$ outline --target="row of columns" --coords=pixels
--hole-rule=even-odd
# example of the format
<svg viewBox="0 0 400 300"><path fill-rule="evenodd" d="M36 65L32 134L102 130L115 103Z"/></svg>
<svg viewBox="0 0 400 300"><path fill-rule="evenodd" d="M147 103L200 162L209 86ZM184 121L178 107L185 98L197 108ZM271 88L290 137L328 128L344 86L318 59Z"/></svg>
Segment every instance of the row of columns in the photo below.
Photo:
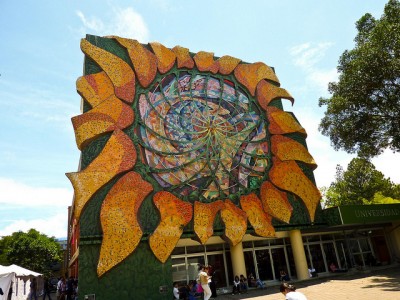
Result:
<svg viewBox="0 0 400 300"><path fill-rule="evenodd" d="M296 269L297 275L297 280L303 280L309 278L308 267L302 238L300 230L291 230L289 233L290 240L293 251L294 261ZM231 256L232 264L233 274L246 274L246 269L243 248L242 241L236 245L230 247Z"/></svg>

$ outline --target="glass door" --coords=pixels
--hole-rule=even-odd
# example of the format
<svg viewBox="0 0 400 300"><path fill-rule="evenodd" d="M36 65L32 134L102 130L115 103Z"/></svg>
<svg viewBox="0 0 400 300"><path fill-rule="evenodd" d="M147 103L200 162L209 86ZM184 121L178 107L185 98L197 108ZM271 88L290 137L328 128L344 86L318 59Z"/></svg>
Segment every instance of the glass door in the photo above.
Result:
<svg viewBox="0 0 400 300"><path fill-rule="evenodd" d="M315 272L322 273L327 272L327 270L324 261L321 245L318 243L319 244L314 244L308 245L309 249L309 252L311 256L311 260L313 268L317 271Z"/></svg>
<svg viewBox="0 0 400 300"><path fill-rule="evenodd" d="M222 253L220 254L207 254L207 264L211 266L211 270L212 280L214 281L217 288L225 287L227 286L226 271L224 259L224 255Z"/></svg>
<svg viewBox="0 0 400 300"><path fill-rule="evenodd" d="M199 267L205 264L205 260L204 255L200 256L191 256L187 257L187 267L188 281L192 280L196 280L198 276L199 271Z"/></svg>
<svg viewBox="0 0 400 300"><path fill-rule="evenodd" d="M280 248L272 248L271 251L273 266L273 273L275 278L273 279L278 279L279 281L280 276L280 272L281 270L285 272L287 274L289 274L284 248Z"/></svg>
<svg viewBox="0 0 400 300"><path fill-rule="evenodd" d="M271 265L270 251L267 249L263 249L261 250L257 250L255 251L256 255L257 265L259 278L262 280L273 280L274 278Z"/></svg>

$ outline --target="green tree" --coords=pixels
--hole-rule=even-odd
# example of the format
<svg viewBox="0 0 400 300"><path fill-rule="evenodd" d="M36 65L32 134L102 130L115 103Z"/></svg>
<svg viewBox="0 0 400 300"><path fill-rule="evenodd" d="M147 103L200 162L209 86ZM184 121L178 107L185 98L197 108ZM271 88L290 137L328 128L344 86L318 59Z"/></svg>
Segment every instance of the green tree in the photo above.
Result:
<svg viewBox="0 0 400 300"><path fill-rule="evenodd" d="M335 182L331 183L329 188L325 190L324 195L325 205L329 207L341 205L361 204L397 203L395 201L391 202L389 198L396 199L400 199L399 187L390 180L390 178L385 178L381 172L375 169L375 167L369 160L361 158L353 158L349 164L346 171L344 171L343 167L338 164L336 171Z"/></svg>
<svg viewBox="0 0 400 300"><path fill-rule="evenodd" d="M5 259L8 264L15 264L46 275L50 275L52 265L61 261L61 247L54 237L50 237L40 233L34 229L30 229L27 233L21 231L15 232L10 236L3 237L0 241L1 252L5 254Z"/></svg>
<svg viewBox="0 0 400 300"><path fill-rule="evenodd" d="M365 14L356 24L358 33L355 39L355 49L344 51L339 60L337 69L339 74L339 82L330 82L328 89L332 97L319 99L319 106L326 106L325 114L319 125L319 130L325 135L329 137L333 146L337 150L342 149L349 153L358 153L359 156L372 157L381 154L387 147L396 152L400 151L400 2L396 0L390 0L386 5L382 17L377 20L369 13Z"/></svg>
<svg viewBox="0 0 400 300"><path fill-rule="evenodd" d="M370 202L366 199L364 199L364 204L368 205L369 204L400 204L400 200L394 199L390 197L387 197L382 194L382 192L379 192L375 193L373 198Z"/></svg>
<svg viewBox="0 0 400 300"><path fill-rule="evenodd" d="M0 239L0 265L10 265L10 264L7 258L7 250L11 241L11 237L9 236L4 236L4 237Z"/></svg>

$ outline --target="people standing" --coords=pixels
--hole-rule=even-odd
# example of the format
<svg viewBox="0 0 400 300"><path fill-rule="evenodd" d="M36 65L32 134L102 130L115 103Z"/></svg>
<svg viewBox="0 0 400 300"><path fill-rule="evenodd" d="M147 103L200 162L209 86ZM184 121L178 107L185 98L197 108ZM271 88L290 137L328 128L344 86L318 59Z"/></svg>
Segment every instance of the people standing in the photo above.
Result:
<svg viewBox="0 0 400 300"><path fill-rule="evenodd" d="M32 300L33 299L38 300L37 295L37 281L36 277L34 277L31 282L30 285L30 300Z"/></svg>
<svg viewBox="0 0 400 300"><path fill-rule="evenodd" d="M215 277L216 272L213 270L212 266L209 266L209 271L211 274L211 279L209 284L211 292L212 292L211 298L216 298L217 296L216 280L216 275Z"/></svg>
<svg viewBox="0 0 400 300"><path fill-rule="evenodd" d="M280 288L280 292L284 295L286 300L307 300L306 296L305 295L301 293L296 291L296 287L293 285L292 285L285 282L281 284Z"/></svg>
<svg viewBox="0 0 400 300"><path fill-rule="evenodd" d="M44 279L43 294L43 298L41 299L45 300L47 294L49 300L52 300L50 294L50 285L49 281L47 277L45 277Z"/></svg>
<svg viewBox="0 0 400 300"><path fill-rule="evenodd" d="M199 274L201 286L202 286L204 294L204 300L208 300L211 297L212 293L208 284L211 280L211 276L208 275L209 266L203 266L201 271Z"/></svg>
<svg viewBox="0 0 400 300"><path fill-rule="evenodd" d="M56 288L56 299L59 300L60 300L61 292L62 277L60 277L57 283Z"/></svg>
<svg viewBox="0 0 400 300"><path fill-rule="evenodd" d="M57 285L57 300L65 300L66 294L66 282L64 276L63 278L62 276Z"/></svg>

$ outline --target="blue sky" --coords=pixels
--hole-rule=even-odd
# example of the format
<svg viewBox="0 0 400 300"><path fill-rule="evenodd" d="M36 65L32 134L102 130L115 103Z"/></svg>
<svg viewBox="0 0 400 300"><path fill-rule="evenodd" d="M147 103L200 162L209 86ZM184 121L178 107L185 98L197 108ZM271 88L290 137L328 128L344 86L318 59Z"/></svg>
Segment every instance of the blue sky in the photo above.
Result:
<svg viewBox="0 0 400 300"><path fill-rule="evenodd" d="M323 115L324 109L318 107L318 97L327 95L327 82L337 80L336 68L338 59L342 52L353 47L356 33L355 23L366 11L379 18L387 1L376 0L276 1L210 1L135 0L129 1L0 1L0 158L0 236L34 228L50 236L65 237L67 230L67 206L72 203L73 190L64 173L77 171L80 153L76 147L70 117L80 114L80 98L75 89L75 80L82 75L83 57L79 44L85 34L104 35L117 35L138 40L143 43L157 41L170 48L180 44L193 52L204 51L214 52L216 56L230 55L251 63L260 61L274 67L283 87L295 97L295 103L292 108L289 101L285 101L285 109L293 111L308 133L307 143L310 151L319 166L315 172L318 187L327 186L334 180L336 164L346 167L352 156L332 150L329 139L318 133L318 124ZM386 153L373 161L377 168L394 181L400 184L400 175L393 166L399 154Z"/></svg>

